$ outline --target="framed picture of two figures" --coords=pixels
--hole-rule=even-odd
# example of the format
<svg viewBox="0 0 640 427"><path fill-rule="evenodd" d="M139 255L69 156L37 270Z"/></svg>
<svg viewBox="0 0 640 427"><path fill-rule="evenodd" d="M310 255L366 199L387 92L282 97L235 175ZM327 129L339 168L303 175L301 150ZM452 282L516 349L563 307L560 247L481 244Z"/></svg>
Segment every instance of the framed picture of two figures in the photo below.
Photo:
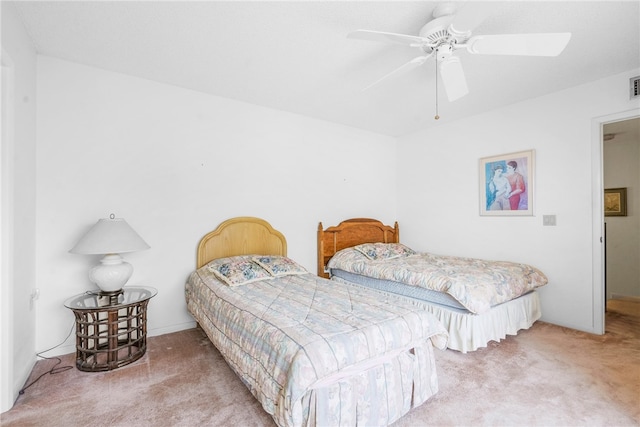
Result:
<svg viewBox="0 0 640 427"><path fill-rule="evenodd" d="M534 157L534 150L529 150L479 159L480 161L480 216L533 216Z"/></svg>

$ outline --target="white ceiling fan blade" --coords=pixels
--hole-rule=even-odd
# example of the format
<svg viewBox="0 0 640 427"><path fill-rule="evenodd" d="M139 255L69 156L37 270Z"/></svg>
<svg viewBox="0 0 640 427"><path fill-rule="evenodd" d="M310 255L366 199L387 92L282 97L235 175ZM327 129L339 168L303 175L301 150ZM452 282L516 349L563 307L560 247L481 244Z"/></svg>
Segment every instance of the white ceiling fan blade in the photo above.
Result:
<svg viewBox="0 0 640 427"><path fill-rule="evenodd" d="M372 87L389 78L396 77L409 71L423 64L431 55L417 57L406 63L400 67L387 74L361 90L364 91Z"/></svg>
<svg viewBox="0 0 640 427"><path fill-rule="evenodd" d="M484 21L488 16L492 15L498 4L497 2L480 2L468 1L459 6L456 6L457 12L455 13L455 17L450 26L450 29L455 33L462 34L474 29Z"/></svg>
<svg viewBox="0 0 640 427"><path fill-rule="evenodd" d="M475 54L504 55L543 56L557 56L562 52L568 43L571 37L571 33L541 33L537 34L516 34L494 35L484 35L472 36L466 44L468 52Z"/></svg>
<svg viewBox="0 0 640 427"><path fill-rule="evenodd" d="M365 30L357 30L349 33L347 36L349 38L367 40L371 41L386 42L396 43L406 45L422 44L424 41L421 37L394 33Z"/></svg>
<svg viewBox="0 0 640 427"><path fill-rule="evenodd" d="M441 76L449 101L454 101L464 96L469 92L468 89L462 65L459 58L455 56L450 56L440 61L439 66Z"/></svg>

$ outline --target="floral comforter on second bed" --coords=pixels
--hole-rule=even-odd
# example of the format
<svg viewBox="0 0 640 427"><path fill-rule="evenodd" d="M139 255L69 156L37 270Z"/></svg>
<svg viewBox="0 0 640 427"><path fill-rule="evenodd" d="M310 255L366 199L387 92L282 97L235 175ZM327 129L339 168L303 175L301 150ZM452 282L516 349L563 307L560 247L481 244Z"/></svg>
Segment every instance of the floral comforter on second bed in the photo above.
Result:
<svg viewBox="0 0 640 427"><path fill-rule="evenodd" d="M509 301L547 284L548 279L541 271L530 265L519 263L440 255L424 252L416 252L402 244L366 244L338 251L327 264L328 269L338 269L368 277L384 280L388 280L441 292L448 293L472 313L479 314L486 312L493 306Z"/></svg>

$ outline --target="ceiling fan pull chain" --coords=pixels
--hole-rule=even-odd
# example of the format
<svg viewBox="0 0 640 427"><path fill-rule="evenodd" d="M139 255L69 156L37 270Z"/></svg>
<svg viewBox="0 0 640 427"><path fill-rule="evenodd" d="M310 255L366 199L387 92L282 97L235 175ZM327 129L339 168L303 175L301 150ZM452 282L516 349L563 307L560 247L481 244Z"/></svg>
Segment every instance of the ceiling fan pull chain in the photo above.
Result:
<svg viewBox="0 0 640 427"><path fill-rule="evenodd" d="M440 117L438 113L438 62L437 53L436 55L436 60L434 61L435 65L435 104L436 114L434 118L437 121Z"/></svg>

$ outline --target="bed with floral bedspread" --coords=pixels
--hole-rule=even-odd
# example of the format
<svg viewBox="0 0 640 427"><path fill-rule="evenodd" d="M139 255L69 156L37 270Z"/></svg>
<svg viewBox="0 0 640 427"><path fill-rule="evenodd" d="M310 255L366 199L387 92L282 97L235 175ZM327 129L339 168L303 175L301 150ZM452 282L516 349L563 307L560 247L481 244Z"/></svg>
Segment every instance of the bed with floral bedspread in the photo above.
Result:
<svg viewBox="0 0 640 427"><path fill-rule="evenodd" d="M358 285L345 285L315 276L286 256L242 255L211 260L190 274L185 289L187 308L230 366L279 426L346 425L389 425L411 409L427 401L438 389L433 347L446 348L447 333L435 317L400 297L375 291Z"/></svg>
<svg viewBox="0 0 640 427"><path fill-rule="evenodd" d="M330 270L341 270L376 279L387 280L434 291L447 293L463 307L472 313L479 314L485 313L492 307L514 299L547 284L547 278L539 269L527 264L503 261L495 261L473 258L439 255L426 252L417 252L401 244L368 243L341 250L332 257L328 264Z"/></svg>
<svg viewBox="0 0 640 427"><path fill-rule="evenodd" d="M473 351L488 345L490 341L498 341L532 326L541 316L541 310L538 289L548 283L547 277L538 269L530 265L521 263L439 255L426 252L418 252L400 243L398 222L391 226L374 219L364 218L354 218L324 229L321 222L318 227L318 275L344 284L355 283L381 291L403 296L432 313L439 319L449 334L448 347L462 352Z"/></svg>

